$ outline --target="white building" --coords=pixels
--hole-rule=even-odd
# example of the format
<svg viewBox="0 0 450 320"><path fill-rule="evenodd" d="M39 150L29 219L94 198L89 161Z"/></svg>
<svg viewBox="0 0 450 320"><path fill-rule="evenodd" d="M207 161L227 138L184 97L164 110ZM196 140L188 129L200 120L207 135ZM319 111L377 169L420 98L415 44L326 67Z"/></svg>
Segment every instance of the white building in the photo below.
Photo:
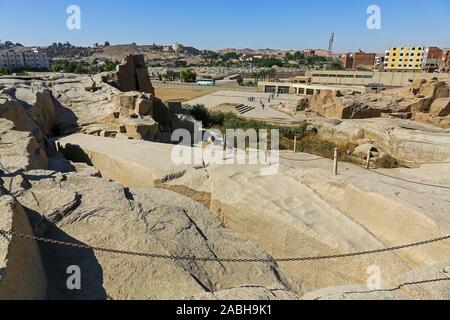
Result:
<svg viewBox="0 0 450 320"><path fill-rule="evenodd" d="M183 45L179 44L180 43L176 43L172 46L172 50L177 53L182 52L183 50Z"/></svg>
<svg viewBox="0 0 450 320"><path fill-rule="evenodd" d="M29 69L49 69L49 62L47 52L41 48L34 47L34 48L21 47L9 48L11 49L0 50L0 67L5 68L10 71L19 70L24 68Z"/></svg>

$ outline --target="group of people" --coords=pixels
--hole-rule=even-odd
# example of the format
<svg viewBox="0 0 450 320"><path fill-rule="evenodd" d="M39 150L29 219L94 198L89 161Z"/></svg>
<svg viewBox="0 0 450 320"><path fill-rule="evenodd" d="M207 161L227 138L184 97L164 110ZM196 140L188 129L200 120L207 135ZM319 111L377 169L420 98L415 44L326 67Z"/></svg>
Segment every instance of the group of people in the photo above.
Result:
<svg viewBox="0 0 450 320"><path fill-rule="evenodd" d="M279 97L280 93L279 92L271 94L268 98L268 103L270 104L273 99L275 99L275 97ZM248 100L248 102L255 102L257 98L252 96L247 98ZM261 106L264 111L266 106L262 99L259 100Z"/></svg>

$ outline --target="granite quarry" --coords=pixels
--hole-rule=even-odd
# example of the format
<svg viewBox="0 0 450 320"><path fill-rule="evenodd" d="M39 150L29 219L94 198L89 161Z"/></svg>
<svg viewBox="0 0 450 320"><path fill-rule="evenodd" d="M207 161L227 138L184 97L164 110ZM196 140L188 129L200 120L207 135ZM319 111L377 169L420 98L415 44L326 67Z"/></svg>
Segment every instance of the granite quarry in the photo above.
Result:
<svg viewBox="0 0 450 320"><path fill-rule="evenodd" d="M450 240L445 239L420 246L378 254L309 261L277 261L281 258L336 255L398 246L447 236L450 229L450 90L447 84L434 80L376 94L325 91L310 100L294 96L270 106L270 121L307 121L319 138L330 141L362 159L370 152L373 159L389 157L401 165L393 169L368 170L353 163L340 163L338 176L332 173L333 161L313 155L281 150L280 170L273 176L260 176L260 165L175 165L171 160L171 133L177 129L195 130L195 120L179 103L162 101L156 96L142 56L127 56L116 71L94 75L55 74L40 78L0 77L0 230L93 247L152 253L157 255L208 258L212 261L159 259L62 246L16 237L9 233L0 234L0 299L289 299L450 299ZM74 264L83 269L82 290L72 291L66 287L67 268ZM367 287L368 269L374 266L381 270L381 287L375 291ZM261 259L258 263L230 263L220 259ZM415 282L442 279L423 284Z"/></svg>

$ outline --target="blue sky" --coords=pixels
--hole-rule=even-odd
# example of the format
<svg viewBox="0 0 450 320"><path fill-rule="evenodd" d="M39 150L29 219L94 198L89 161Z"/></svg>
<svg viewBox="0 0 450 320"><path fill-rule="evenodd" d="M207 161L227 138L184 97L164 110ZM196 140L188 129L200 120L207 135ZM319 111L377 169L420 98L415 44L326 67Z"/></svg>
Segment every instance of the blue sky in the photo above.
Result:
<svg viewBox="0 0 450 320"><path fill-rule="evenodd" d="M113 44L137 42L139 44L169 44L178 42L204 49L215 49L228 47L297 49L310 48L327 48L329 35L332 31L336 33L335 52L352 51L359 49L370 51L382 51L390 45L409 44L437 45L450 48L450 0L322 0L318 1L288 0L281 1L271 0L96 0L0 0L0 41L9 40L29 45L46 45L51 43L68 41L74 44L91 45L95 42L103 43L106 39ZM367 7L373 3L381 7L382 29L369 31L366 26ZM81 6L81 30L67 30L66 25L66 8L73 4Z"/></svg>

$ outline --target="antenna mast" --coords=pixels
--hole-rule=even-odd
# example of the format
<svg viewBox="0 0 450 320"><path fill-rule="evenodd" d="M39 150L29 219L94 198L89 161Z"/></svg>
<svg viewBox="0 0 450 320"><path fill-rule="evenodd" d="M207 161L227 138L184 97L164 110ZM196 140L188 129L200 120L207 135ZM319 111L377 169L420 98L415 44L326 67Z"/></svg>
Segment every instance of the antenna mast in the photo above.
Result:
<svg viewBox="0 0 450 320"><path fill-rule="evenodd" d="M331 33L329 43L329 50L328 50L330 54L333 53L333 48L335 33Z"/></svg>

